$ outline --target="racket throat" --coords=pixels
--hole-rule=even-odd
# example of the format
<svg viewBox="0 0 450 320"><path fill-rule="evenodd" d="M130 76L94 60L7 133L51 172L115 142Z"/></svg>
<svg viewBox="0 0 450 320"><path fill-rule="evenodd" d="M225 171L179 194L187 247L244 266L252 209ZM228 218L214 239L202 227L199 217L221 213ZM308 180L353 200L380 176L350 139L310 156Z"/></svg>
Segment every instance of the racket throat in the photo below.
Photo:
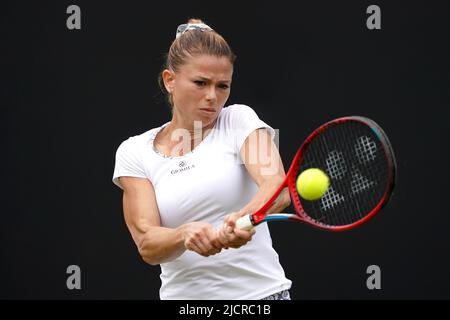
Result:
<svg viewBox="0 0 450 320"><path fill-rule="evenodd" d="M262 215L258 215L255 219L254 215L250 215L250 220L253 225L257 225L263 222L270 221L277 221L298 220L302 220L297 217L297 215L289 213L273 213L275 214Z"/></svg>
<svg viewBox="0 0 450 320"><path fill-rule="evenodd" d="M250 221L252 224L253 225L255 226L259 224L264 221L264 219L266 216L266 214L262 213L257 213L249 215Z"/></svg>

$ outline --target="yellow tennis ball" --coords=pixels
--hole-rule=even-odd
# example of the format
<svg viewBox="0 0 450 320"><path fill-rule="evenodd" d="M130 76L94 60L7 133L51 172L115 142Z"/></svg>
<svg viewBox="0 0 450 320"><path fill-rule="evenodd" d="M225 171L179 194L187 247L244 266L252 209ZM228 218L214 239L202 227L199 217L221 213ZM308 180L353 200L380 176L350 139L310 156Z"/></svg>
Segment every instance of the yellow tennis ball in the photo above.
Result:
<svg viewBox="0 0 450 320"><path fill-rule="evenodd" d="M296 184L297 191L303 199L309 200L311 201L320 199L325 194L328 189L330 182L329 178L325 172L320 169L316 168L311 168L304 171L299 175L297 179Z"/></svg>

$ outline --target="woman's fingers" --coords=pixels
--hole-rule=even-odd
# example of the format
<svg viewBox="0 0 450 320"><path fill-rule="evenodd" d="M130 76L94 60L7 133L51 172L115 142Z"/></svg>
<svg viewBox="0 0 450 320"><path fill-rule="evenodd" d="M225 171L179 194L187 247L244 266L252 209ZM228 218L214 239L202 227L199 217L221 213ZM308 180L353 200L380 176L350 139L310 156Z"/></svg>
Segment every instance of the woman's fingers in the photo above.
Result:
<svg viewBox="0 0 450 320"><path fill-rule="evenodd" d="M217 238L215 229L213 228L211 224L202 222L194 222L190 223L185 234L185 245L186 249L194 251L204 256L208 256L216 254L220 252L223 246L218 240Z"/></svg>
<svg viewBox="0 0 450 320"><path fill-rule="evenodd" d="M250 241L253 235L255 234L256 230L254 229L248 230L248 231L240 229L235 227L233 230L234 234L238 237L242 239L246 239L246 240Z"/></svg>

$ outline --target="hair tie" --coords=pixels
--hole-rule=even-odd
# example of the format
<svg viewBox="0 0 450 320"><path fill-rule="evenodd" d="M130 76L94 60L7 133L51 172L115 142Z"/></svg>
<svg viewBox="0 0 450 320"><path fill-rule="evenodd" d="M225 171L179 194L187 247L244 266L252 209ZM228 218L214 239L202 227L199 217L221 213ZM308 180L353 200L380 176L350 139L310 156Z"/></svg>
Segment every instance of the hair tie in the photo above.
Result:
<svg viewBox="0 0 450 320"><path fill-rule="evenodd" d="M213 31L213 29L207 25L203 23L188 23L186 24L182 24L178 26L176 33L176 38L177 38L187 31L190 30L212 31Z"/></svg>

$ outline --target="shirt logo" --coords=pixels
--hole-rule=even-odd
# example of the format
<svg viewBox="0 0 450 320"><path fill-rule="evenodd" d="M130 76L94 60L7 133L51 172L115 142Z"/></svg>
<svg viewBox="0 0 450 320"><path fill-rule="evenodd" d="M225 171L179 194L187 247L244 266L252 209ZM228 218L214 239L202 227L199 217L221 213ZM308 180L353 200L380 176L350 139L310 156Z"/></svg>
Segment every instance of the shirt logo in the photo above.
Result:
<svg viewBox="0 0 450 320"><path fill-rule="evenodd" d="M178 166L179 168L171 170L170 172L172 175L189 170L195 168L195 165L188 165L186 161L180 161L178 164Z"/></svg>

